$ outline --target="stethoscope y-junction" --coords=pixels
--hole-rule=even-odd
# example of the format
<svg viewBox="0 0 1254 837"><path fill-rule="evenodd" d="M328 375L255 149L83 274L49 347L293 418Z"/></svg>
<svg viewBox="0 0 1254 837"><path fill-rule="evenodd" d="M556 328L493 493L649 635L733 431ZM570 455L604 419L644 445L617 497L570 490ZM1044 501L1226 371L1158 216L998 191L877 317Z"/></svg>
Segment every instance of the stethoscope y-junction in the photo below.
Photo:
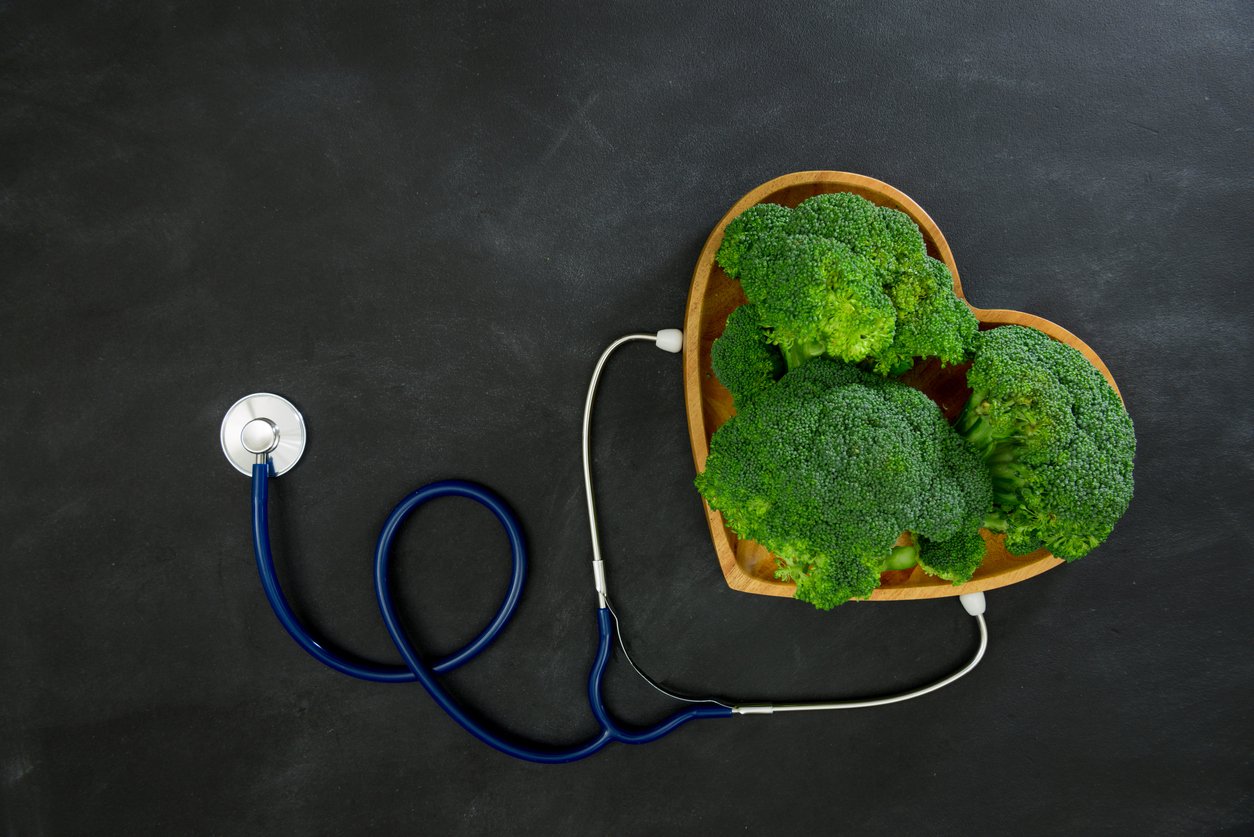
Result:
<svg viewBox="0 0 1254 837"><path fill-rule="evenodd" d="M655 334L633 333L615 340L601 355L592 374L585 404L582 438L583 467L592 547L592 566L597 608L598 646L588 681L589 704L601 732L581 744L560 748L546 748L504 737L480 722L445 689L438 677L465 664L485 649L509 622L520 600L527 567L526 550L521 527L506 503L491 490L471 482L449 479L424 485L401 501L388 516L379 535L374 556L374 588L384 623L404 665L383 665L352 659L324 646L297 619L278 582L270 541L268 518L269 480L292 469L304 451L306 437L303 417L287 399L263 392L242 398L229 409L221 426L221 446L238 471L251 475L253 547L264 591L277 618L292 638L315 659L338 672L367 681L385 683L419 682L440 707L476 738L508 755L533 762L560 763L586 758L613 741L636 744L657 740L690 720L773 713L864 708L906 701L932 692L958 680L977 665L986 651L988 639L982 592L960 596L964 609L978 621L979 647L968 663L943 679L904 693L862 700L778 703L726 703L710 698L691 698L670 692L644 674L629 655L607 589L605 565L601 553L591 469L590 425L597 385L609 356L619 347L634 341L652 342L666 352L680 352L683 340L680 331L668 328ZM468 645L441 660L427 660L415 649L400 622L389 579L389 564L393 543L405 518L421 505L439 497L465 497L486 507L503 527L510 545L512 569L508 590L493 619ZM625 659L652 687L687 706L659 723L645 729L628 728L611 717L603 699L603 681L615 635Z"/></svg>

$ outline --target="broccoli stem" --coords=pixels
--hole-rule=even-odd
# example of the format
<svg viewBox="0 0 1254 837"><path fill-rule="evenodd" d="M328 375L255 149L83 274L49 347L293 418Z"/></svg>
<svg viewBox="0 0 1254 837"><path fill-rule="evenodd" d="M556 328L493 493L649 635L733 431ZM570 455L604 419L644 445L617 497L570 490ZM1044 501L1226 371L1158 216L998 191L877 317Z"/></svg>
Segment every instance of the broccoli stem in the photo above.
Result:
<svg viewBox="0 0 1254 837"><path fill-rule="evenodd" d="M816 343L793 343L792 345L781 347L787 368L790 371L804 364L813 358L823 354L823 349L821 345Z"/></svg>
<svg viewBox="0 0 1254 837"><path fill-rule="evenodd" d="M998 504L1017 505L1020 490L1026 483L1022 467L1012 459L1017 454L1017 445L1003 444L994 447L995 455L987 459L995 500Z"/></svg>
<svg viewBox="0 0 1254 837"><path fill-rule="evenodd" d="M955 430L969 443L974 450L987 460L994 454L995 441L992 426L981 412L981 406L987 398L987 394L983 392L974 392L954 424Z"/></svg>
<svg viewBox="0 0 1254 837"><path fill-rule="evenodd" d="M905 546L896 546L892 548L889 556L884 565L884 571L909 569L917 564L918 558L918 545L907 545Z"/></svg>
<svg viewBox="0 0 1254 837"><path fill-rule="evenodd" d="M1019 490L1025 483L1022 467L1018 462L1021 445L1017 439L995 435L992 425L984 414L983 407L988 393L978 391L973 393L954 425L955 429L981 457L987 465L992 479L995 499L997 503L1016 504Z"/></svg>
<svg viewBox="0 0 1254 837"><path fill-rule="evenodd" d="M916 357L910 357L899 361L889 369L888 374L891 377L899 377L912 369L915 365L916 361Z"/></svg>
<svg viewBox="0 0 1254 837"><path fill-rule="evenodd" d="M955 423L955 428L964 433L969 431L981 417L979 413L979 406L987 400L989 393L982 391L974 391L968 400L962 412Z"/></svg>
<svg viewBox="0 0 1254 837"><path fill-rule="evenodd" d="M1009 521L1001 510L997 508L993 508L985 517L982 524L982 527L990 531L1002 533L1006 532L1009 527Z"/></svg>
<svg viewBox="0 0 1254 837"><path fill-rule="evenodd" d="M982 391L975 391L954 423L955 429L986 463L992 483L994 504L998 506L1013 507L1020 503L1019 493L1026 481L1024 471L1018 460L1022 445L1018 439L996 435L985 414L985 403L989 395ZM1001 532L1006 531L1007 522L1002 518L986 522L985 528Z"/></svg>

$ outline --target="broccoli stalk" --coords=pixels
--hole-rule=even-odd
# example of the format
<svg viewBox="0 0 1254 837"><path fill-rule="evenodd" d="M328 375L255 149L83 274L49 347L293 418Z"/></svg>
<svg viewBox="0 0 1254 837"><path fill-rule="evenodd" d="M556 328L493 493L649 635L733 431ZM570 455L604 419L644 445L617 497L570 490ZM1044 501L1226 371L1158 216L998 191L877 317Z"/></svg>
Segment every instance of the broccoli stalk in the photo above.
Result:
<svg viewBox="0 0 1254 837"><path fill-rule="evenodd" d="M993 487L995 501L1002 505L1012 505L1031 477L1020 460L1024 447L1021 435L1005 436L1005 428L1000 428L987 418L989 394L983 391L973 393L953 426L986 463ZM994 509L987 517L986 528L1001 532L1005 532L1006 520L1004 514ZM1021 432L1030 434L1032 429L1024 427Z"/></svg>
<svg viewBox="0 0 1254 837"><path fill-rule="evenodd" d="M891 550L889 556L884 565L885 571L910 569L918 563L919 550L916 544L894 546Z"/></svg>
<svg viewBox="0 0 1254 837"><path fill-rule="evenodd" d="M818 343L803 343L795 342L790 345L781 347L782 355L788 370L795 369L815 357L824 355L824 347Z"/></svg>
<svg viewBox="0 0 1254 837"><path fill-rule="evenodd" d="M988 519L987 515L981 520L968 519L963 527L949 538L938 542L929 540L915 533L904 533L911 540L911 544L894 546L883 567L884 571L909 569L917 565L922 567L925 572L959 584L970 580L983 562L987 548L977 526Z"/></svg>

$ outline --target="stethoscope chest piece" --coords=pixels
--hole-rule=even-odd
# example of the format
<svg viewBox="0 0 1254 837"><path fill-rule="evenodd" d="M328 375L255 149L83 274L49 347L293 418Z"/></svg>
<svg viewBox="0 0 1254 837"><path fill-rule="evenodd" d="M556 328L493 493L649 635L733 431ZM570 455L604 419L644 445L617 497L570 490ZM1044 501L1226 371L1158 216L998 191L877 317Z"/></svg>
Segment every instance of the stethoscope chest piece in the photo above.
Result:
<svg viewBox="0 0 1254 837"><path fill-rule="evenodd" d="M306 429L303 417L293 404L283 397L268 393L256 393L241 398L230 407L223 420L220 432L221 445L224 453L235 469L245 475L251 475L253 466L262 456L268 456L275 475L280 475L291 469L299 460L306 446Z"/></svg>

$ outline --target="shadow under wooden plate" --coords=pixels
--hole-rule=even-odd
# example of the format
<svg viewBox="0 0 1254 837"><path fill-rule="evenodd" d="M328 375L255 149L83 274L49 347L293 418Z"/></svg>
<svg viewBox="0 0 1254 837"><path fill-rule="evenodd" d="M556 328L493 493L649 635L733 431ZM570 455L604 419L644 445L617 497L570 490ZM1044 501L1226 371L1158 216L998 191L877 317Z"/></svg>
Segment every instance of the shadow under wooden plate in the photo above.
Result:
<svg viewBox="0 0 1254 837"><path fill-rule="evenodd" d="M734 204L712 231L698 259L689 294L684 323L684 387L689 432L696 471L704 470L711 434L734 413L730 395L711 372L710 346L722 332L728 314L745 301L740 284L726 275L714 260L727 224L747 208L766 201L792 207L814 194L851 191L877 204L899 210L910 216L922 231L930 255L944 262L953 274L955 293L965 300L953 255L940 229L911 198L880 180L846 172L812 171L784 175L754 189ZM998 588L1035 576L1063 563L1044 549L1023 557L1007 553L1000 536L983 531L987 552L984 562L971 581L958 585L928 575L919 568L885 573L870 600L900 600L942 597ZM775 557L758 544L740 539L724 525L721 514L704 505L715 550L727 583L734 589L756 594L791 597L796 585L774 579ZM952 420L970 395L965 380L965 366L944 368L934 360L918 365L902 379L931 396ZM1014 323L1034 327L1082 352L1119 392L1105 364L1082 340L1056 324L1020 311L972 308L983 329Z"/></svg>

